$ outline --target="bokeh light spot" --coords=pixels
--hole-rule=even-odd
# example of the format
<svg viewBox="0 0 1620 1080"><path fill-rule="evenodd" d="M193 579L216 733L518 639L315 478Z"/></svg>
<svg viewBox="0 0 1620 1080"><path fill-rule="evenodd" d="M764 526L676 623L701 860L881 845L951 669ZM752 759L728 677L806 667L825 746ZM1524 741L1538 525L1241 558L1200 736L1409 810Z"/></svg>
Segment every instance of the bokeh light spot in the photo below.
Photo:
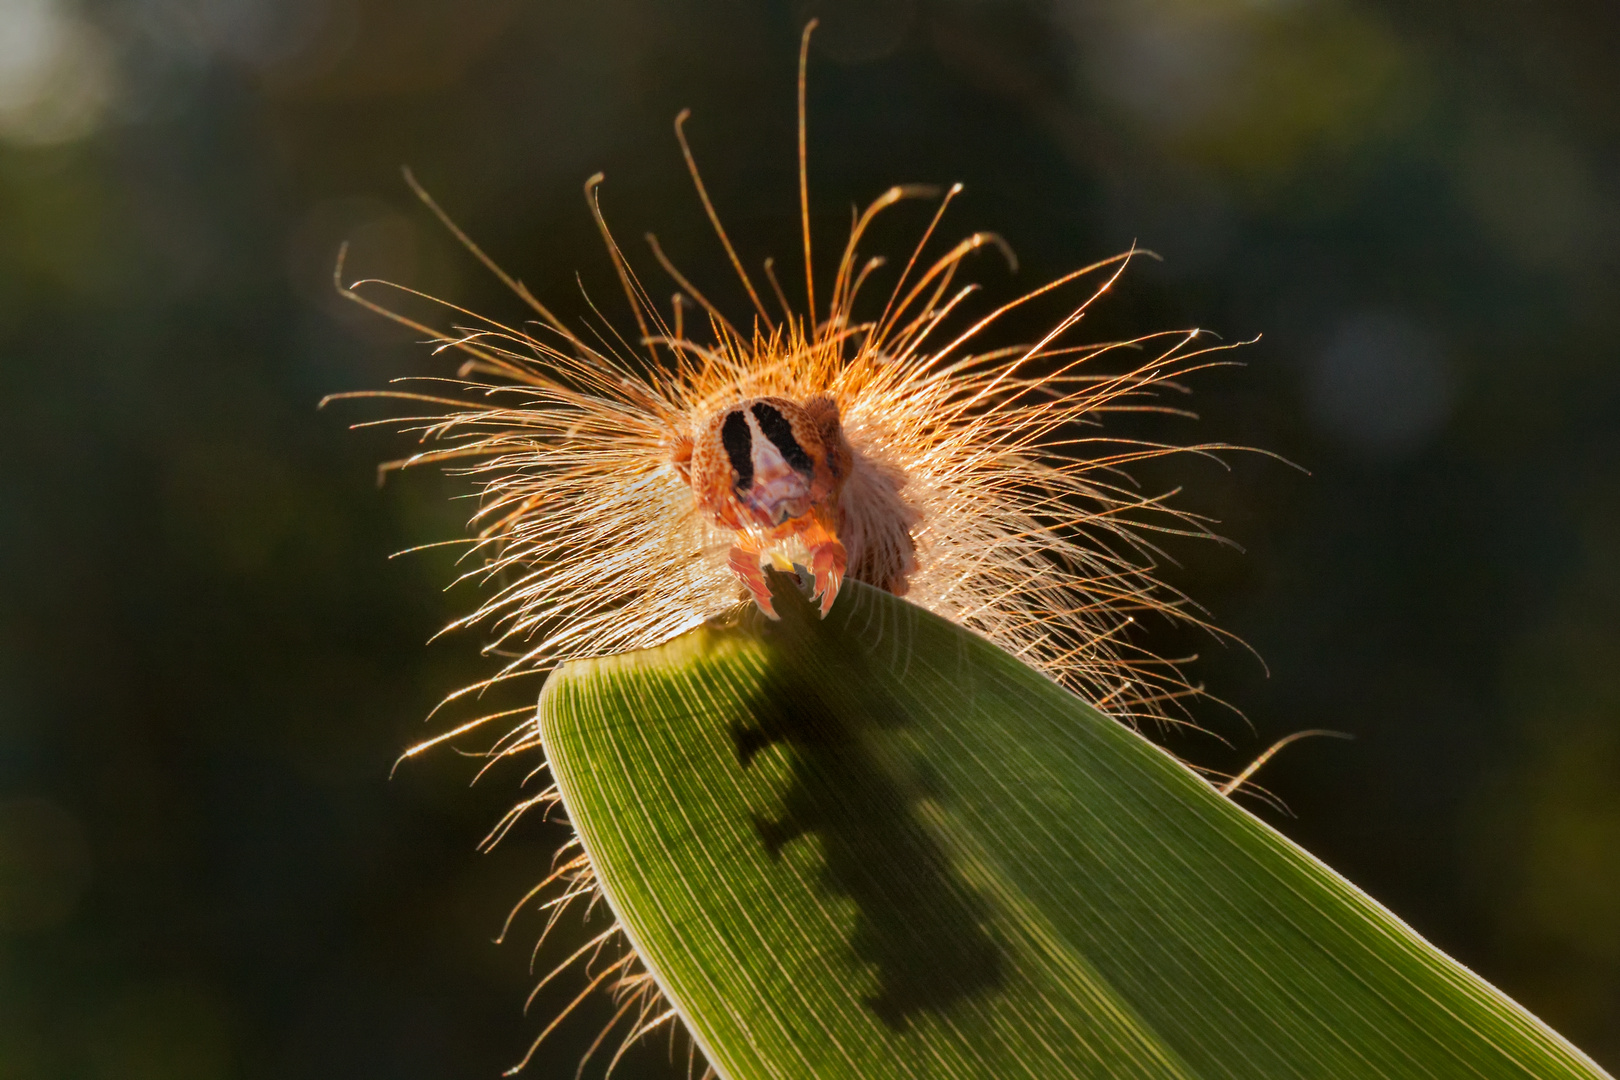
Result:
<svg viewBox="0 0 1620 1080"><path fill-rule="evenodd" d="M1067 3L1061 15L1074 35L1090 82L1104 98L1115 103L1130 126L1174 157L1249 181L1269 182L1290 177L1324 155L1342 157L1381 134L1408 125L1418 106L1411 60L1400 38L1371 12L1328 3L1233 1L1190 3L1180 0L1111 0L1099 5Z"/></svg>
<svg viewBox="0 0 1620 1080"><path fill-rule="evenodd" d="M1489 235L1514 256L1530 266L1546 268L1577 264L1613 247L1620 234L1620 212L1601 197L1589 169L1572 147L1549 131L1528 125L1497 122L1481 126L1466 143L1459 172L1465 197Z"/></svg>
<svg viewBox="0 0 1620 1080"><path fill-rule="evenodd" d="M1370 459L1392 459L1407 455L1423 447L1445 423L1451 406L1452 382L1433 335L1396 311L1376 311L1357 314L1343 320L1327 345L1311 358L1306 392L1311 416L1320 431L1339 444Z"/></svg>
<svg viewBox="0 0 1620 1080"><path fill-rule="evenodd" d="M67 142L89 135L97 128L113 95L114 71L109 48L92 27L68 14L54 0L0 0L0 105L0 139L14 143L39 145Z"/></svg>

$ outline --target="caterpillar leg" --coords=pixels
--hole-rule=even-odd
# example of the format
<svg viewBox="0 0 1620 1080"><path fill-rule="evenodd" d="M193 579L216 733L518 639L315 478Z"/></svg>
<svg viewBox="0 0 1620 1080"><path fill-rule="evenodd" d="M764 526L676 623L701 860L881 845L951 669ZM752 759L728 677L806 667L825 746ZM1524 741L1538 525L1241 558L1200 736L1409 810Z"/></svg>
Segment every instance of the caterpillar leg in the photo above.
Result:
<svg viewBox="0 0 1620 1080"><path fill-rule="evenodd" d="M729 567L749 592L759 609L770 619L777 620L781 617L775 612L770 591L760 564L760 553L736 544L731 547L728 558Z"/></svg>
<svg viewBox="0 0 1620 1080"><path fill-rule="evenodd" d="M814 545L809 552L810 568L814 579L814 596L820 596L820 613L823 618L828 614L836 598L847 569L847 556L844 546L835 538L829 538Z"/></svg>

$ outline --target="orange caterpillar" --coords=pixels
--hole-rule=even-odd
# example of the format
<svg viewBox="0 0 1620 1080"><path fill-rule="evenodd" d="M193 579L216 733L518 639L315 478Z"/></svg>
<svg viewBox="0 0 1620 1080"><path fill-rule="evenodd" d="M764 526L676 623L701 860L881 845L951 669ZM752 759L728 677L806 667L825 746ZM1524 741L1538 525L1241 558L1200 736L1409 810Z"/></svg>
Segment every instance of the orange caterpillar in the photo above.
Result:
<svg viewBox="0 0 1620 1080"><path fill-rule="evenodd" d="M519 329L449 306L469 322L442 332L385 307L339 280L343 294L463 355L452 395L394 391L340 396L389 396L430 407L426 416L393 420L419 433L423 450L384 469L440 462L480 484L469 575L493 586L480 607L451 626L484 625L508 661L497 674L451 699L570 660L658 645L745 599L774 616L761 567L801 568L825 615L848 577L884 589L977 631L1124 721L1168 719L1168 704L1195 693L1175 663L1142 652L1125 634L1142 611L1203 623L1187 599L1153 576L1158 553L1143 531L1209 535L1205 522L1134 486L1125 471L1132 463L1176 452L1228 450L1222 443L1183 447L1109 436L1098 423L1114 411L1171 410L1152 399L1178 377L1215 362L1196 328L1098 344L1069 344L1071 332L1125 269L1135 249L1065 274L979 315L967 314L977 287L957 282L965 257L989 245L1013 256L998 236L978 232L930 256L937 227L959 188L891 187L857 216L834 267L825 307L818 305L805 166L805 67L811 22L800 50L799 167L805 306L795 309L768 258L762 267L776 306L768 307L720 222L684 136L685 111L674 126L700 200L754 309L739 327L676 268L649 234L650 252L679 288L666 320L611 233L599 205L600 174L586 182L586 196L636 325L634 346L605 326L572 328L485 255L418 186L417 193L464 246L531 308L537 320ZM864 303L862 290L886 264L859 251L871 222L898 201L936 198L935 211L880 302ZM1005 314L1088 279L1082 298L1035 341L986 345L987 335ZM637 1018L628 1042L674 1015L655 1012L656 988L628 955L600 973ZM561 882L548 927L571 901L596 894L588 858L572 853L533 894ZM531 751L540 743L530 707L520 725L488 751L492 758ZM496 841L526 808L555 804L555 786L515 807L490 838ZM506 712L469 721L411 749L408 756L494 720ZM1146 357L1122 372L1099 370L1099 359L1129 352ZM596 955L613 936L610 928L569 959ZM703 311L702 335L687 333L687 311Z"/></svg>
<svg viewBox="0 0 1620 1080"><path fill-rule="evenodd" d="M1133 462L1170 453L1226 449L1225 445L1171 446L1109 436L1097 424L1111 411L1171 410L1147 399L1210 359L1196 328L1086 346L1064 340L1123 271L1134 250L1070 272L974 318L962 314L976 287L956 280L965 257L987 245L1011 252L993 233L975 233L930 259L924 255L958 187L891 187L858 215L836 264L828 304L818 307L804 170L803 56L801 52L799 151L806 305L793 309L770 261L763 267L778 310L769 309L720 223L677 118L676 133L703 206L754 308L746 330L727 317L646 238L679 290L666 320L626 258L599 210L599 174L586 183L586 195L636 323L638 347L589 342L496 265L417 187L425 203L539 318L523 330L480 318L451 330L434 330L381 305L340 281L344 294L464 355L457 397L392 391L381 394L433 406L435 414L389 422L414 424L425 449L385 469L442 461L483 485L472 543L482 558L467 575L498 583L479 609L454 624L492 627L495 647L516 655L496 678L543 670L568 659L654 646L749 596L771 615L761 565L804 566L826 612L846 575L900 595L985 635L1120 718L1163 717L1165 702L1192 692L1174 664L1139 652L1123 633L1144 610L1200 621L1187 600L1153 577L1158 554L1143 530L1209 535L1205 523L1134 487L1123 470ZM881 304L861 305L863 287L886 263L859 250L872 219L899 201L937 197L937 208ZM1006 313L1089 277L1102 278L1037 341L986 348L985 335ZM1097 371L1097 359L1128 349L1150 357L1122 374ZM686 332L687 310L705 312L702 338Z"/></svg>

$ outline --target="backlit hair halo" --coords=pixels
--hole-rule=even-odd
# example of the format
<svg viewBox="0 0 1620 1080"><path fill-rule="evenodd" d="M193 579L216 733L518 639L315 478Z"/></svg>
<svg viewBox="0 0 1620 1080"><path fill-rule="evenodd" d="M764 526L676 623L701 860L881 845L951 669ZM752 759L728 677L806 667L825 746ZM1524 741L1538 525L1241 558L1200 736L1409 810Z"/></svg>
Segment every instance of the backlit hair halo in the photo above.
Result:
<svg viewBox="0 0 1620 1080"><path fill-rule="evenodd" d="M487 256L407 173L411 187L448 230L534 312L534 320L517 329L388 282L338 279L342 294L463 357L448 393L393 390L332 395L393 398L434 411L382 421L416 433L424 447L384 471L437 462L480 485L465 575L492 586L480 607L446 628L484 626L505 663L492 677L450 696L447 703L570 660L656 646L743 601L774 617L762 567L799 568L825 615L847 577L884 589L979 633L1126 723L1177 721L1173 704L1198 693L1179 667L1132 644L1127 631L1144 611L1208 626L1187 598L1154 576L1162 554L1143 533L1211 535L1206 521L1136 487L1125 471L1133 463L1174 453L1214 454L1228 444L1171 445L1106 434L1098 422L1111 412L1173 411L1154 398L1228 348L1196 329L1152 333L1130 340L1072 345L1071 332L1141 251L1135 248L1062 275L977 316L966 312L977 286L956 280L967 255L993 246L1015 267L1012 251L997 235L978 231L936 255L925 255L959 187L892 186L857 215L836 264L824 307L817 304L806 168L805 70L813 21L805 29L799 56L798 156L805 304L796 310L770 259L762 267L774 308L738 256L704 185L678 115L674 129L698 197L753 309L748 323L736 324L672 264L650 233L649 251L678 288L666 319L615 239L599 206L600 173L585 182L586 198L635 322L634 346L602 319L576 331ZM630 1018L620 1051L675 1017L614 926L592 938L535 987L580 961L620 1007L590 1052ZM858 250L875 217L898 202L933 199L935 209L881 303L864 304L862 289L886 262ZM548 932L573 901L600 896L577 836L559 852L551 875L517 906L543 898ZM1077 284L1088 291L1036 341L990 347L985 338L1005 314ZM540 749L531 707L473 718L410 749L408 757L509 715L527 717L485 752L493 759ZM361 294L366 286L388 287L440 304L466 323L439 331ZM527 809L556 806L555 785L516 806L484 842L493 845ZM1125 372L1100 371L1102 357L1146 356Z"/></svg>

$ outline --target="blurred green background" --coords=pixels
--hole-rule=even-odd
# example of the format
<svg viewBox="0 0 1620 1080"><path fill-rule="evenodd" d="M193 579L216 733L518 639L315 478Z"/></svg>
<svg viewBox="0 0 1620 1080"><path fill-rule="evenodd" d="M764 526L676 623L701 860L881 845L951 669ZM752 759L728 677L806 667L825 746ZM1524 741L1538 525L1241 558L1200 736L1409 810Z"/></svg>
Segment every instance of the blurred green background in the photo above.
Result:
<svg viewBox="0 0 1620 1080"><path fill-rule="evenodd" d="M375 408L314 409L321 395L449 368L403 333L334 296L329 273L340 240L353 242L351 266L517 319L518 309L413 202L398 175L408 163L461 223L542 297L577 315L576 269L606 304L618 301L578 186L605 169L604 206L624 238L655 228L676 259L726 305L741 306L682 170L669 121L683 105L711 189L747 261L794 253L793 66L799 26L820 13L811 87L811 170L822 249L840 243L850 207L898 181L966 182L950 232L997 228L1022 256L1015 278L989 259L972 268L1000 298L1139 239L1166 260L1137 266L1091 326L1093 337L1195 324L1259 343L1196 383L1199 421L1143 419L1154 438L1240 442L1279 452L1310 472L1240 455L1230 473L1189 459L1154 471L1246 550L1178 543L1172 577L1266 659L1156 628L1158 648L1204 652L1195 672L1253 722L1201 708L1213 736L1175 737L1177 753L1232 769L1283 733L1323 726L1358 736L1292 746L1261 777L1297 816L1258 811L1599 1058L1620 1068L1620 379L1614 329L1620 298L1620 15L1607 0L880 0L814 5L733 0L0 0L0 1078L494 1077L580 981L576 977L520 1017L536 917L520 919L509 945L490 944L508 908L540 876L560 833L529 821L488 856L473 852L527 770L516 762L467 790L477 762L444 752L387 773L439 697L487 672L476 634L424 641L473 602L443 551L389 560L390 552L461 533L457 483L423 472L376 487L373 465L402 446L385 432L344 430ZM594 1000L529 1073L567 1076L607 1012ZM625 1059L618 1075L671 1076L661 1044Z"/></svg>

